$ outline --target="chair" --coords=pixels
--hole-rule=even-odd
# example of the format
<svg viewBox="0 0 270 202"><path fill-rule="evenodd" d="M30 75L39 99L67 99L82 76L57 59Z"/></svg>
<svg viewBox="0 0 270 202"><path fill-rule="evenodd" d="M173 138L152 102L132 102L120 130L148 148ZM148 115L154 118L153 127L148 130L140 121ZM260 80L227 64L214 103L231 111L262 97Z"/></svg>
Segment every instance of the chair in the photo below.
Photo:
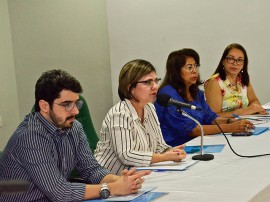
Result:
<svg viewBox="0 0 270 202"><path fill-rule="evenodd" d="M79 113L76 117L76 118L82 125L88 141L91 150L93 153L95 149L98 141L99 141L99 139L94 128L90 114L90 112L86 101L82 95L80 95L78 99L83 101L83 103L82 107L79 111ZM71 182L75 182L84 183L84 180L80 178L79 174L78 174L77 170L73 170L71 174L70 179Z"/></svg>
<svg viewBox="0 0 270 202"><path fill-rule="evenodd" d="M84 98L84 97L80 95L78 99L83 101L83 103L82 107L79 111L79 113L76 117L77 120L82 124L83 128L88 140L90 147L93 153L95 149L98 141L99 141L99 139L93 125L92 120L91 118L89 109L87 103Z"/></svg>

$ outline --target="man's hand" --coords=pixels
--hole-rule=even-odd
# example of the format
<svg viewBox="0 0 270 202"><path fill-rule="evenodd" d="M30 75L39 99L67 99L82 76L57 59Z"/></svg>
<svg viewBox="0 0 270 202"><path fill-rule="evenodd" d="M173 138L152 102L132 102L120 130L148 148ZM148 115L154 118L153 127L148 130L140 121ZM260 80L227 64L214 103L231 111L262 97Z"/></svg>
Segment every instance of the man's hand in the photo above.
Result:
<svg viewBox="0 0 270 202"><path fill-rule="evenodd" d="M143 171L136 172L136 168L132 168L131 170L123 170L120 177L117 181L114 182L109 184L109 187L111 191L111 195L124 195L131 194L139 192L138 191L142 186L142 184L144 181L143 177L150 174L152 172L147 170Z"/></svg>

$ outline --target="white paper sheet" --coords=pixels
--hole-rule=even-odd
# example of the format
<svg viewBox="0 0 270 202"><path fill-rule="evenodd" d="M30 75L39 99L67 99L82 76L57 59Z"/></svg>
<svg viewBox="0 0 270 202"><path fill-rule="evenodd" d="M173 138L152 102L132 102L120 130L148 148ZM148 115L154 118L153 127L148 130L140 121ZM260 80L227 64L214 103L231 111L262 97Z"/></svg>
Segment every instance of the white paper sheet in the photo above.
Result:
<svg viewBox="0 0 270 202"><path fill-rule="evenodd" d="M138 197L147 192L154 190L157 187L152 187L153 186L149 187L143 187L137 192L139 193L133 194L132 194L124 196L114 196L110 197L107 199L104 200L107 201L130 201Z"/></svg>
<svg viewBox="0 0 270 202"><path fill-rule="evenodd" d="M168 161L167 161L156 163L151 164L150 167L136 167L137 170L146 170L163 171L182 171L186 169L194 164L199 162L191 159L185 159L180 162Z"/></svg>

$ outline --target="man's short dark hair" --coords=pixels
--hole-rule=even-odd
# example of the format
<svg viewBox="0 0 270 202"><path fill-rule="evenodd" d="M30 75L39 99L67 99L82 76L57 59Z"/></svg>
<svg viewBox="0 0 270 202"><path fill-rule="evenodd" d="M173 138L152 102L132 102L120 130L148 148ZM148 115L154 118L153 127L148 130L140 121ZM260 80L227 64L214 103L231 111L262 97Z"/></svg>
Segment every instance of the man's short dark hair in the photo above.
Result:
<svg viewBox="0 0 270 202"><path fill-rule="evenodd" d="M60 92L63 90L69 90L75 93L82 93L82 88L78 80L65 71L60 69L58 70L51 70L44 72L41 76L37 81L35 88L35 110L36 112L40 111L39 102L40 100L44 100L48 102L51 106L54 100L60 97Z"/></svg>

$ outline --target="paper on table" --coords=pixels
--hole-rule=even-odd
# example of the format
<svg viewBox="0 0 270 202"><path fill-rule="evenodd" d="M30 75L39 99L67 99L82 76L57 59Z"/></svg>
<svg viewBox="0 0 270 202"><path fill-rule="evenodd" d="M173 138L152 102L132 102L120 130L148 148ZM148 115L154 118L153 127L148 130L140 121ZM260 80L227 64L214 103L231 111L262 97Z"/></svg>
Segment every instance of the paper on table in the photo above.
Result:
<svg viewBox="0 0 270 202"><path fill-rule="evenodd" d="M112 196L107 199L99 199L87 200L84 202L97 202L114 201L131 201L138 198L139 197L146 193L151 191L155 189L157 187L150 186L152 187L148 186L150 187L143 187L137 192L139 193L133 194L132 194L124 196ZM161 194L157 195L157 197L161 196L159 195ZM166 194L165 192L164 194Z"/></svg>
<svg viewBox="0 0 270 202"><path fill-rule="evenodd" d="M268 129L269 131L269 127L255 127L254 131L253 129L252 131L252 135L258 135L262 133L267 131Z"/></svg>
<svg viewBox="0 0 270 202"><path fill-rule="evenodd" d="M135 194L131 194L124 196L114 196L107 199L104 201L130 201L138 197L147 192L154 190L157 187L143 187L138 191L139 192Z"/></svg>
<svg viewBox="0 0 270 202"><path fill-rule="evenodd" d="M150 192L145 193L139 197L135 198L137 199L132 200L132 202L148 202L161 197L162 196L166 195L167 194L169 193L167 192L154 192L150 191Z"/></svg>
<svg viewBox="0 0 270 202"><path fill-rule="evenodd" d="M270 105L263 105L262 107L267 110L269 110L270 109Z"/></svg>
<svg viewBox="0 0 270 202"><path fill-rule="evenodd" d="M263 124L268 122L268 120L262 119L251 118L247 118L247 120L248 120L255 125L258 125ZM268 117L267 119L269 119Z"/></svg>
<svg viewBox="0 0 270 202"><path fill-rule="evenodd" d="M223 149L225 145L226 144L217 144L213 145L204 145L203 148L205 153L220 153ZM186 146L184 149L188 154L197 153L201 151L201 146L199 145L195 145L197 146ZM230 132L229 134L231 134Z"/></svg>
<svg viewBox="0 0 270 202"><path fill-rule="evenodd" d="M180 162L168 161L167 161L156 163L151 164L149 167L136 167L136 170L146 170L163 171L182 171L186 169L194 164L199 162L191 159L185 159Z"/></svg>
<svg viewBox="0 0 270 202"><path fill-rule="evenodd" d="M248 118L252 119L256 118L255 119L257 118L258 119L269 119L270 118L270 114L264 114L266 115L260 114L254 114L250 115L246 115L240 116L241 118L250 119Z"/></svg>

